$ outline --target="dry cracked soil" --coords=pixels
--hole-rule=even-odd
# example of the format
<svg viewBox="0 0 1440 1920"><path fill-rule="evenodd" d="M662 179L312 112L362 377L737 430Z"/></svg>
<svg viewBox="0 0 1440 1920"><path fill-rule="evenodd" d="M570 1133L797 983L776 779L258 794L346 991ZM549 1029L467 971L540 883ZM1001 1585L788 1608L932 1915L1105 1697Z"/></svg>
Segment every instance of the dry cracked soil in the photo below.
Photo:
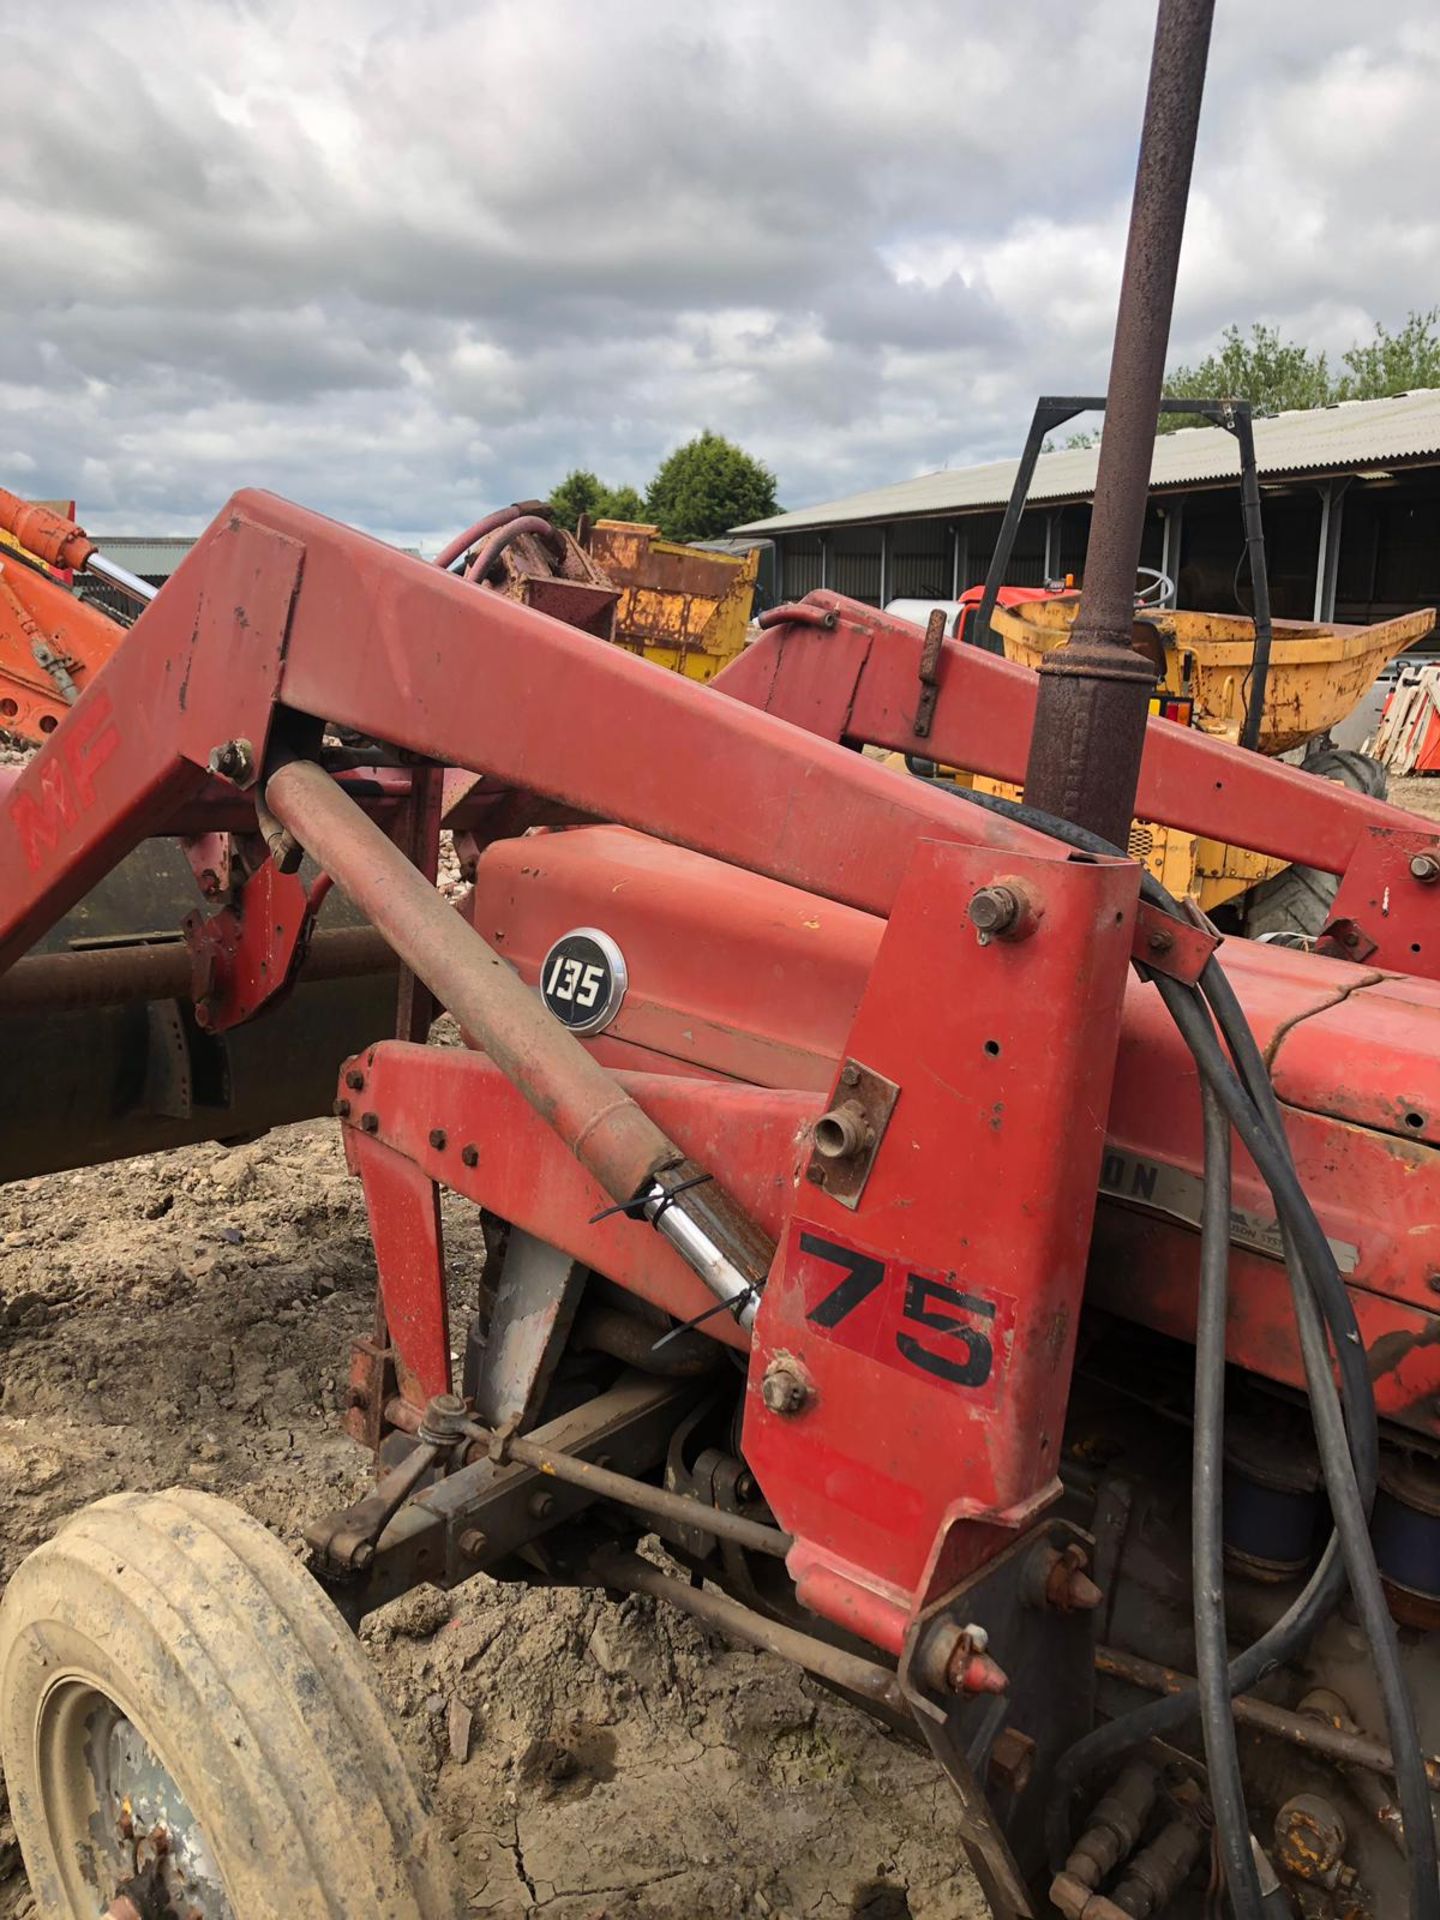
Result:
<svg viewBox="0 0 1440 1920"><path fill-rule="evenodd" d="M931 1761L771 1657L739 1649L647 1600L503 1585L480 1576L448 1595L423 1587L367 1620L361 1635L378 1687L454 1846L472 1912L502 1920L543 1913L555 1920L722 1920L726 1916L973 1920L985 1910L961 1860L954 1803ZM211 1146L16 1184L0 1191L0 1579L81 1505L116 1490L191 1485L229 1496L299 1549L305 1520L361 1490L369 1462L337 1429L348 1342L367 1325L375 1275L359 1187L347 1174L333 1124L318 1121L236 1147ZM475 1210L447 1200L457 1333L461 1337L483 1248ZM0 1800L0 1920L33 1920L35 1908Z"/></svg>

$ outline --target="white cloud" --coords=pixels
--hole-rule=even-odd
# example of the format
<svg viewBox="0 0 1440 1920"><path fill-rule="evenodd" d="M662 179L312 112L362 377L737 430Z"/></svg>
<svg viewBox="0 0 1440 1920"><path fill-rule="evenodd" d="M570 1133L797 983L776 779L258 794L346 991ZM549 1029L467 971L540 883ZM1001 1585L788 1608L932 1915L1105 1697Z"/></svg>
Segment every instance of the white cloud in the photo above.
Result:
<svg viewBox="0 0 1440 1920"><path fill-rule="evenodd" d="M642 486L665 451L704 424L733 435L768 461L790 505L1013 449L1035 393L1103 385L1153 13L1148 0L1023 0L987 9L932 0L737 0L723 8L626 0L487 0L430 9L386 0L75 1L58 61L49 20L10 8L0 26L7 109L0 136L0 470L38 494L76 495L97 530L198 528L238 485L262 484L379 531L432 542L496 502L541 493L574 463ZM1229 320L1267 319L1331 349L1437 299L1440 31L1423 0L1358 14L1348 0L1219 9L1172 356L1196 358Z"/></svg>

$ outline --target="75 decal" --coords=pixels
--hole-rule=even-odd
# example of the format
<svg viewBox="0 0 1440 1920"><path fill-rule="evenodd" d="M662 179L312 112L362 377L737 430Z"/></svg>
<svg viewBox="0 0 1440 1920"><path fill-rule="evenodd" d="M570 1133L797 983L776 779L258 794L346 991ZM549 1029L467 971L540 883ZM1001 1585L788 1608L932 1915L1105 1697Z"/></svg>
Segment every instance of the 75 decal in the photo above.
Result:
<svg viewBox="0 0 1440 1920"><path fill-rule="evenodd" d="M923 1270L830 1239L798 1225L792 1228L789 1268L802 1296L806 1326L830 1340L901 1371L920 1374L983 1405L997 1399L1014 1325L1014 1301L1006 1296L958 1285L954 1275Z"/></svg>

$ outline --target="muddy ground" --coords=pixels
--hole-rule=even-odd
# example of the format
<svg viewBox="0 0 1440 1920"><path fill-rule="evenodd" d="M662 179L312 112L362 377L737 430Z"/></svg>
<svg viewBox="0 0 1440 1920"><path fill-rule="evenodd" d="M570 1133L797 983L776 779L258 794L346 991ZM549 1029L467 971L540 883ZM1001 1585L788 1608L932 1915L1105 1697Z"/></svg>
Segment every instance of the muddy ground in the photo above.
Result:
<svg viewBox="0 0 1440 1920"><path fill-rule="evenodd" d="M408 1752L432 1789L475 1913L505 1920L542 1912L556 1920L867 1915L873 1920L969 1920L985 1911L958 1859L954 1805L931 1763L771 1658L736 1649L645 1600L614 1604L594 1592L520 1590L479 1577L447 1598L425 1588L368 1621L363 1640ZM374 1274L358 1185L347 1176L332 1123L316 1121L237 1148L208 1147L0 1188L0 1486L0 1577L78 1506L113 1490L187 1484L226 1493L298 1547L304 1521L363 1487L367 1461L336 1429L348 1341L367 1324ZM446 1235L454 1257L457 1348L481 1250L476 1211L451 1199ZM34 1915L8 1824L0 1815L0 1917Z"/></svg>

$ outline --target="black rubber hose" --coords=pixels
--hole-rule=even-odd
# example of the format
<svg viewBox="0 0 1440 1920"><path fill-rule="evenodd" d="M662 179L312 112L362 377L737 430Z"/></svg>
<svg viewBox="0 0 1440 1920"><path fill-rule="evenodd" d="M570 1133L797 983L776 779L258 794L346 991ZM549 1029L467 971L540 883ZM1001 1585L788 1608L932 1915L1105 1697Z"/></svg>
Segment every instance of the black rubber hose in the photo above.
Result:
<svg viewBox="0 0 1440 1920"><path fill-rule="evenodd" d="M1192 1503L1193 1605L1198 1697L1211 1804L1213 1809L1221 1864L1235 1920L1264 1920L1263 1896L1256 1867L1231 1705L1223 1566L1223 1463L1228 1281L1231 1226L1231 1128L1217 1093L1203 1080L1204 1178L1195 1355Z"/></svg>
<svg viewBox="0 0 1440 1920"><path fill-rule="evenodd" d="M1360 1481L1353 1457L1353 1431L1347 1434L1335 1390L1323 1333L1313 1312L1300 1311L1299 1320L1316 1433L1337 1530L1345 1550L1352 1594L1371 1648L1384 1702L1413 1882L1412 1913L1416 1920L1435 1920L1440 1914L1440 1856L1437 1852L1431 1797L1412 1700L1402 1672L1397 1629L1384 1595L1367 1527L1374 1492ZM1202 982L1224 1033L1237 1032L1230 1043L1239 1069L1266 1118L1280 1122L1280 1109L1269 1075L1228 980L1218 968L1213 979Z"/></svg>
<svg viewBox="0 0 1440 1920"><path fill-rule="evenodd" d="M1336 1267L1332 1250L1301 1187L1283 1131L1263 1116L1225 1057L1203 1000L1195 990L1159 975L1155 984L1204 1076L1215 1089L1236 1132L1263 1177L1275 1203L1283 1237L1288 1235L1297 1263L1289 1266L1292 1282L1308 1283L1334 1336L1335 1356L1345 1394L1351 1443L1368 1515L1378 1475L1378 1428L1373 1387L1352 1304Z"/></svg>
<svg viewBox="0 0 1440 1920"><path fill-rule="evenodd" d="M1154 976L1214 1099L1235 1127L1271 1190L1282 1228L1316 1434L1337 1531L1310 1583L1280 1623L1228 1668L1223 1680L1233 1692L1251 1681L1245 1676L1257 1655L1267 1645L1285 1658L1301 1646L1297 1628L1313 1631L1324 1615L1315 1603L1342 1586L1346 1571L1368 1636L1385 1704L1396 1768L1397 1793L1407 1823L1413 1897L1412 1920L1440 1920L1440 1894L1433 1816L1413 1708L1401 1673L1398 1638L1387 1606L1367 1529L1378 1464L1378 1422L1359 1329L1327 1241L1299 1183L1270 1077L1223 971L1213 959L1206 969L1208 1000L1219 1018L1241 1080L1225 1059L1204 1003L1195 991L1163 977ZM1198 1704L1208 1720L1222 1661L1207 1647L1208 1697L1177 1696L1101 1729L1076 1744L1057 1764L1055 1788L1045 1816L1053 1860L1061 1859L1068 1844L1068 1795L1078 1780L1110 1754L1128 1750L1162 1708L1182 1710L1161 1724L1180 1724ZM985 796L980 801L1087 850L1118 855L1121 850L1035 810ZM1227 1854L1237 1855L1242 1833L1248 1850L1248 1817L1230 1806L1223 1813ZM1332 1331L1336 1361L1346 1390L1344 1413L1331 1372L1321 1313ZM1175 905L1158 885L1146 886L1147 896ZM1221 1799L1226 1797L1222 1754Z"/></svg>

